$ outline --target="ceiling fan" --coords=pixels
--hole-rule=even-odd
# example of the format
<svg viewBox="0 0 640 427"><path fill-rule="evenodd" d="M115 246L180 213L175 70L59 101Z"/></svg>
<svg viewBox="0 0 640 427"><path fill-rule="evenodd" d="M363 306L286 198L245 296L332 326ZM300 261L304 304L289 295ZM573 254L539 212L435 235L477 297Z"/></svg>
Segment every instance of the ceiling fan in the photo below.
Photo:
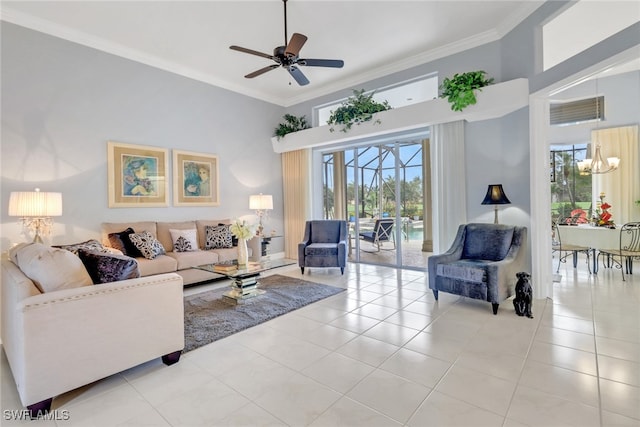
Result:
<svg viewBox="0 0 640 427"><path fill-rule="evenodd" d="M284 67L300 86L308 85L309 81L299 68L298 66L308 66L323 67L342 68L344 64L343 60L321 59L304 59L299 57L299 52L307 40L305 35L298 33L294 33L288 43L287 28L287 13L286 6L287 0L283 0L284 8L284 26L285 46L279 46L275 48L272 55L234 45L230 46L230 49L262 57L273 60L276 63L255 71L244 76L246 78L253 78L280 67Z"/></svg>

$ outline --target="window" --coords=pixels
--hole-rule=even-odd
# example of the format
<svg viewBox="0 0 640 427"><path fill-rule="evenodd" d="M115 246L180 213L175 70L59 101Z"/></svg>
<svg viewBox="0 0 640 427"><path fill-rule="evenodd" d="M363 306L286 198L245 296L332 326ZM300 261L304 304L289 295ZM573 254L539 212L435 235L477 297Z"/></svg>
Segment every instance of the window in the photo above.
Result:
<svg viewBox="0 0 640 427"><path fill-rule="evenodd" d="M590 98L567 102L558 102L550 104L550 124L560 126L571 125L593 121L599 121L604 119L604 95L598 97Z"/></svg>
<svg viewBox="0 0 640 427"><path fill-rule="evenodd" d="M383 88L376 90L373 99L379 102L388 101L392 108L396 108L438 98L438 81L437 74L428 75L392 86ZM331 115L331 111L336 109L345 100L342 100L316 107L315 109L316 122L318 126L325 125Z"/></svg>
<svg viewBox="0 0 640 427"><path fill-rule="evenodd" d="M584 160L587 156L587 143L565 146L552 146L550 153L551 179L551 198L552 216L555 220L571 216L571 212L576 209L583 209L587 214L587 218L591 218L592 200L592 175L581 175L578 170L577 161Z"/></svg>
<svg viewBox="0 0 640 427"><path fill-rule="evenodd" d="M543 46L543 69L546 70L585 50L603 40L632 25L640 20L640 3L633 1L608 2L604 1L582 1L573 4L542 27Z"/></svg>

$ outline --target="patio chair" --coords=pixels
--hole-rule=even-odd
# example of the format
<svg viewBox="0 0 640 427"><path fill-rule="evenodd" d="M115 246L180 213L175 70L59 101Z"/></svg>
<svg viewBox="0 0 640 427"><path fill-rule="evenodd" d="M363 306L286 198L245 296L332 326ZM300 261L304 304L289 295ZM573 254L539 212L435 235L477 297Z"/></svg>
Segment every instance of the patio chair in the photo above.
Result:
<svg viewBox="0 0 640 427"><path fill-rule="evenodd" d="M374 252L378 252L382 249L387 250L396 250L395 240L392 232L395 220L391 218L387 218L383 219L376 219L373 231L359 232L360 239L371 243L378 249ZM382 244L386 242L391 242L394 246L391 248L382 248ZM373 252L371 251L365 251L366 252Z"/></svg>
<svg viewBox="0 0 640 427"><path fill-rule="evenodd" d="M581 253L585 253L587 258L587 263L589 274L591 274L591 270L589 260L592 249L585 246L562 243L561 233L560 229L565 226L559 226L559 224L570 224L561 219L558 223L552 221L552 253L558 252L559 259L556 273L559 273L560 263L562 262L566 262L567 256L572 255L573 259L573 267L577 268L578 254Z"/></svg>
<svg viewBox="0 0 640 427"><path fill-rule="evenodd" d="M598 253L598 260L601 255L605 256L615 264L621 270L623 281L625 281L625 269L627 274L633 274L633 259L636 258L640 259L640 222L631 222L623 225L620 229L619 248L615 249L600 249Z"/></svg>

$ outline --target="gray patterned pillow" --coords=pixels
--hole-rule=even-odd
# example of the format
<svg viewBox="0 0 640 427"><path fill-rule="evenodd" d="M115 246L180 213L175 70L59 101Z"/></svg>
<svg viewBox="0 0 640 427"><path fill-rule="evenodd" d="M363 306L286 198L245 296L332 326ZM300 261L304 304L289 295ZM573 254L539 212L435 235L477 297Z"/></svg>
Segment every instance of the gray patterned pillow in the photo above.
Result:
<svg viewBox="0 0 640 427"><path fill-rule="evenodd" d="M77 255L79 250L82 249L101 252L102 253L111 253L109 249L104 247L100 242L94 239L91 239L86 241L74 244L66 245L54 245L53 247L67 250Z"/></svg>
<svg viewBox="0 0 640 427"><path fill-rule="evenodd" d="M160 255L162 255L166 253L164 248L160 242L147 231L143 231L142 233L134 233L129 235L130 240L135 246L143 255L146 259L153 259Z"/></svg>
<svg viewBox="0 0 640 427"><path fill-rule="evenodd" d="M205 246L205 250L215 249L220 248L232 248L232 236L229 225L220 225L218 226L206 226L205 229L206 237Z"/></svg>

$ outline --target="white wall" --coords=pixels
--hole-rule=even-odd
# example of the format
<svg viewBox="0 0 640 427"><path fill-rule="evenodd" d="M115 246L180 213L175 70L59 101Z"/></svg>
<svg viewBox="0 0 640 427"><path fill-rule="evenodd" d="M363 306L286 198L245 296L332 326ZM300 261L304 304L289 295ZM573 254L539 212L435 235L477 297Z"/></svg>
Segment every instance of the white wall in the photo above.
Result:
<svg viewBox="0 0 640 427"><path fill-rule="evenodd" d="M15 243L30 240L29 236L22 235L18 219L7 216L7 203L11 191L32 191L36 186L45 191L58 191L63 193L63 216L56 219L50 242L54 244L71 243L99 237L100 222L111 221L210 219L232 218L252 213L248 208L249 195L261 192L274 195L274 211L270 214L269 227L282 230L282 185L280 156L272 151L270 138L283 113L283 108L244 96L11 24L2 22L2 140L0 217L2 224L1 250L5 250ZM220 166L220 207L108 208L107 185L107 144L109 140L219 155ZM282 242L273 241L272 252L283 251Z"/></svg>

